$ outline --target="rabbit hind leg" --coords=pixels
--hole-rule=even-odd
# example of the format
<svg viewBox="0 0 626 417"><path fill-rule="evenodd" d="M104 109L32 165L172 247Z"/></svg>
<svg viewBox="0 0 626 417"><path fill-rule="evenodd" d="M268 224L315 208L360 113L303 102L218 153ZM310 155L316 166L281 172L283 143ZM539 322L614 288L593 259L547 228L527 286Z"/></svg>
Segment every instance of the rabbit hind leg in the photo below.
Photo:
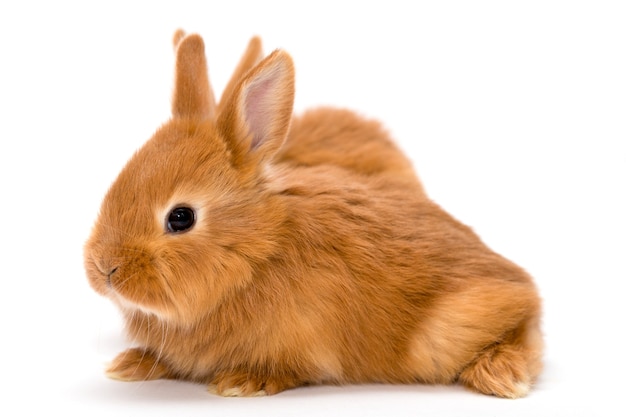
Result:
<svg viewBox="0 0 626 417"><path fill-rule="evenodd" d="M520 326L511 332L501 341L493 344L483 350L479 354L459 375L459 381L468 388L486 394L506 398L518 398L526 396L541 370L542 339L537 317L523 321Z"/></svg>

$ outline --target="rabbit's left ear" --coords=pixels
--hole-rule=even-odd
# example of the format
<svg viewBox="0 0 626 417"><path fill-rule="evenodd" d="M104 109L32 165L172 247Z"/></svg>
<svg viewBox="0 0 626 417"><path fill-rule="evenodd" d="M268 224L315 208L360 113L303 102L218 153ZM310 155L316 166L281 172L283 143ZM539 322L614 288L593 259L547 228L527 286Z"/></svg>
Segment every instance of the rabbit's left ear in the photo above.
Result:
<svg viewBox="0 0 626 417"><path fill-rule="evenodd" d="M203 39L197 34L186 35L181 29L175 33L173 41L176 53L175 83L172 102L172 115L177 118L214 119L216 111L216 105L214 95L209 82Z"/></svg>

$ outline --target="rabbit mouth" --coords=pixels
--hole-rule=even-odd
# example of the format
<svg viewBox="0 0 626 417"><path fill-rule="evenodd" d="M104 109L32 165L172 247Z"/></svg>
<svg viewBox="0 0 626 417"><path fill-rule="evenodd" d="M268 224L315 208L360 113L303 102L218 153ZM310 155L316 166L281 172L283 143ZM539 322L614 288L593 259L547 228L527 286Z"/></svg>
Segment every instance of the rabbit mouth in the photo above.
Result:
<svg viewBox="0 0 626 417"><path fill-rule="evenodd" d="M117 303L122 310L132 314L139 312L149 315L155 316L160 319L172 319L172 301L163 286L163 282L157 274L152 274L153 271L146 271L142 269L137 269L131 265L122 264L119 268L112 269L108 275L102 275L104 287L105 296Z"/></svg>

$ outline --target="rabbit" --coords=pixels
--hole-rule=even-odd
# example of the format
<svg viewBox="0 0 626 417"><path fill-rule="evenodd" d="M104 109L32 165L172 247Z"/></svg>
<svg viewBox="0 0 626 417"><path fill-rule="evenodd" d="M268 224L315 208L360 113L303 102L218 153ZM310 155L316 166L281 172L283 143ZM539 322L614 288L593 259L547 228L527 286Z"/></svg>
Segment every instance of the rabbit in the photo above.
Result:
<svg viewBox="0 0 626 417"><path fill-rule="evenodd" d="M318 108L293 117L294 65L289 54L279 49L264 57L259 37L253 37L217 103L209 81L202 37L179 30L174 36L176 59L171 118L129 160L106 194L84 250L85 273L92 288L120 308L132 347L116 356L106 371L109 377L129 382L166 378L204 383L210 392L224 396L272 395L296 387L321 384L461 384L475 392L507 398L527 396L542 369L541 299L532 278L523 269L488 248L475 233L429 199L411 163L380 124L344 109Z"/></svg>

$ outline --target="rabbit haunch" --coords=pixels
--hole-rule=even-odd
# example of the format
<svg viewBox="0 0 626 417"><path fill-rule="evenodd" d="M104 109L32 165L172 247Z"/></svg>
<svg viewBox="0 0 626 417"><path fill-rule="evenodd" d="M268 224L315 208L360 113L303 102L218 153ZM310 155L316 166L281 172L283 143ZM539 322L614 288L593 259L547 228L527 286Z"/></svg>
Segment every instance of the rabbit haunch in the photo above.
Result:
<svg viewBox="0 0 626 417"><path fill-rule="evenodd" d="M481 393L513 398L525 395L541 370L540 300L532 280L522 269L486 247L472 230L455 220L427 197L410 163L377 121L365 120L349 111L321 107L293 118L294 70L290 56L281 50L264 57L259 38L253 38L217 104L209 82L202 38L179 31L175 36L176 70L171 119L131 158L109 190L85 249L85 268L92 288L118 305L125 318L129 336L136 346L116 356L106 373L115 379L130 380L173 378L206 383L217 394L244 396L275 393L306 384L389 383L460 383ZM173 210L183 208L194 220L175 232L166 223Z"/></svg>

